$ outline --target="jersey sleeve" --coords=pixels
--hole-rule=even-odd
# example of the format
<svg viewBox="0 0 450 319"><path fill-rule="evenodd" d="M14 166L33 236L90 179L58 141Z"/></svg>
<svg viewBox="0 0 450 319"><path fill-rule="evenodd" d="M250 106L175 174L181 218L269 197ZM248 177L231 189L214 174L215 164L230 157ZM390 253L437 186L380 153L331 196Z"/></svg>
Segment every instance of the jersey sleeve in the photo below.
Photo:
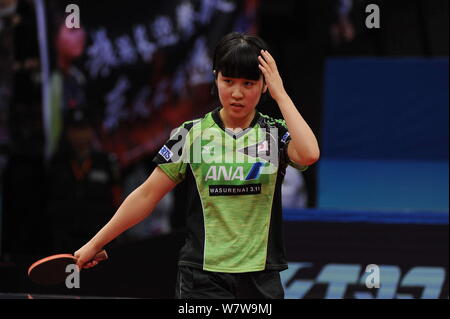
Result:
<svg viewBox="0 0 450 319"><path fill-rule="evenodd" d="M182 123L184 124L172 131L170 138L161 148L153 159L153 162L157 164L160 169L174 182L178 183L184 180L188 163L188 142L189 138L188 135L189 131L187 128L187 123Z"/></svg>
<svg viewBox="0 0 450 319"><path fill-rule="evenodd" d="M279 140L280 141L278 141L281 152L281 156L283 157L283 161L284 161L289 165L301 171L305 171L308 167L309 166L305 165L298 164L294 162L289 158L288 153L288 146L291 140L291 138L286 124L284 120L277 120L277 125L279 132L278 136Z"/></svg>

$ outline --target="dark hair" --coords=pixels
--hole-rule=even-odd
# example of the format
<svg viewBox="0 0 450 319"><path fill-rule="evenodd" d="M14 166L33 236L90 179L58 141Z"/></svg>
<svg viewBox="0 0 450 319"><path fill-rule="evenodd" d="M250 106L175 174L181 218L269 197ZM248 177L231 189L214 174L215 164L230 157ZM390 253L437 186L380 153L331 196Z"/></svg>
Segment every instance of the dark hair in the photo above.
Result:
<svg viewBox="0 0 450 319"><path fill-rule="evenodd" d="M267 45L260 37L237 32L233 32L226 35L220 40L215 49L213 59L213 70L215 70L215 79L221 71L223 76L239 78L244 78L252 80L258 80L262 74L258 66L258 58L261 50L269 50Z"/></svg>

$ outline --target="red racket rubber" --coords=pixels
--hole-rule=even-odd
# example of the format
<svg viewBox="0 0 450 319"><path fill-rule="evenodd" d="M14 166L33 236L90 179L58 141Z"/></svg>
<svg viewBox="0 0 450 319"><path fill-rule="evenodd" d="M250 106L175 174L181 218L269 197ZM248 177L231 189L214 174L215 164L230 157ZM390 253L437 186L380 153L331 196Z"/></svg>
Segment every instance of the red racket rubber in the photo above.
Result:
<svg viewBox="0 0 450 319"><path fill-rule="evenodd" d="M69 274L66 270L68 265L77 263L77 258L70 254L57 254L50 256L46 257L37 261L30 266L28 270L28 275L31 280L37 284L48 285L56 284L64 282ZM105 250L102 250L96 254L93 260L100 261L108 259L108 256Z"/></svg>

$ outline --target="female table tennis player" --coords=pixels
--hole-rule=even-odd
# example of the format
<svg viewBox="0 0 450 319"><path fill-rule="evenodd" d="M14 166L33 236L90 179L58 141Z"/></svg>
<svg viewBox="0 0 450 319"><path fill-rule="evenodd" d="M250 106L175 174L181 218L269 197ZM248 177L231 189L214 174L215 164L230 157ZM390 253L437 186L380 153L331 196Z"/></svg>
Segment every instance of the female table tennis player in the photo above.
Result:
<svg viewBox="0 0 450 319"><path fill-rule="evenodd" d="M319 159L319 149L316 137L286 92L275 61L263 40L258 37L239 33L230 33L220 40L214 52L213 69L220 106L202 118L186 122L175 131L153 160L158 164L149 178L126 198L113 217L99 232L74 254L80 267L88 268L96 265L97 261L89 262L99 250L124 231L143 220L150 214L163 196L183 180L187 180L191 194L188 205L186 242L181 250L175 297L184 298L285 298L279 272L287 268L282 237L281 185L287 164L303 170ZM278 106L285 120L276 120L260 113L256 109L261 97L267 90Z"/></svg>

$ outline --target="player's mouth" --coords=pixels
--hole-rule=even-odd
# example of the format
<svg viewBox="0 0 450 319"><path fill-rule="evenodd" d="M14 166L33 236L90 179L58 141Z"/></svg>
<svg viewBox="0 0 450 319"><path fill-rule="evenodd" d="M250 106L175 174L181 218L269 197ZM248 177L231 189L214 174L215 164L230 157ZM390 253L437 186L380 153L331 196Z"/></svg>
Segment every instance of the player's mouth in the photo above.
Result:
<svg viewBox="0 0 450 319"><path fill-rule="evenodd" d="M230 105L237 108L244 108L244 105L240 103L231 103Z"/></svg>

